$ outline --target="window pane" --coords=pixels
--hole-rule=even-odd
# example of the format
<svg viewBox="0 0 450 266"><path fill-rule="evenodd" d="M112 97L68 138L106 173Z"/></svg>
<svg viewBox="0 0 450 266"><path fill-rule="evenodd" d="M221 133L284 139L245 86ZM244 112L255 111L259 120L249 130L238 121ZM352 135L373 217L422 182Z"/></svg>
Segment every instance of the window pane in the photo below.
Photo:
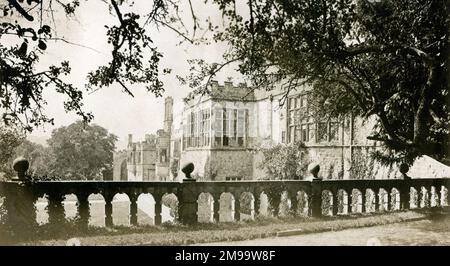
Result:
<svg viewBox="0 0 450 266"><path fill-rule="evenodd" d="M317 134L318 134L317 139L318 142L327 141L328 137L327 127L327 123L318 123L318 127Z"/></svg>
<svg viewBox="0 0 450 266"><path fill-rule="evenodd" d="M237 111L237 142L238 146L243 146L244 144L245 125L245 110L241 109Z"/></svg>
<svg viewBox="0 0 450 266"><path fill-rule="evenodd" d="M244 131L245 123L244 125L245 119L245 114L244 110L239 110L238 113L237 134L239 138L244 136Z"/></svg>
<svg viewBox="0 0 450 266"><path fill-rule="evenodd" d="M229 124L229 136L228 143L229 141L229 146L237 146L237 141L236 137L237 133L237 110L235 109L230 109L229 112L229 119L230 117Z"/></svg>
<svg viewBox="0 0 450 266"><path fill-rule="evenodd" d="M311 123L309 124L308 125L308 130L309 136L308 141L311 142L315 142L315 124Z"/></svg>
<svg viewBox="0 0 450 266"><path fill-rule="evenodd" d="M308 129L307 131L308 127L307 124L302 124L301 128L302 142L307 142L308 140Z"/></svg>
<svg viewBox="0 0 450 266"><path fill-rule="evenodd" d="M300 123L300 110L296 110L294 114L294 123L295 125L299 125Z"/></svg>
<svg viewBox="0 0 450 266"><path fill-rule="evenodd" d="M222 144L222 137L223 131L222 133L223 122L223 118L222 109L215 109L215 119L214 132L215 130L214 146L221 146Z"/></svg>
<svg viewBox="0 0 450 266"><path fill-rule="evenodd" d="M339 140L339 124L340 123L332 122L330 124L330 141L335 141Z"/></svg>
<svg viewBox="0 0 450 266"><path fill-rule="evenodd" d="M228 146L229 126L229 112L228 114L227 109L224 108L223 111L223 141L222 145L224 146Z"/></svg>
<svg viewBox="0 0 450 266"><path fill-rule="evenodd" d="M294 125L295 123L295 116L294 118L295 114L294 111L290 111L289 114L289 125Z"/></svg>
<svg viewBox="0 0 450 266"><path fill-rule="evenodd" d="M295 127L289 127L289 142L294 142L294 133L295 133L294 131Z"/></svg>
<svg viewBox="0 0 450 266"><path fill-rule="evenodd" d="M296 142L301 140L301 136L300 133L301 135L300 127L297 126L295 130L295 139L294 141Z"/></svg>
<svg viewBox="0 0 450 266"><path fill-rule="evenodd" d="M233 138L236 138L237 134L237 110L236 108L233 112L233 131L234 133Z"/></svg>
<svg viewBox="0 0 450 266"><path fill-rule="evenodd" d="M304 95L301 99L301 105L302 107L306 107L307 105L307 95Z"/></svg>

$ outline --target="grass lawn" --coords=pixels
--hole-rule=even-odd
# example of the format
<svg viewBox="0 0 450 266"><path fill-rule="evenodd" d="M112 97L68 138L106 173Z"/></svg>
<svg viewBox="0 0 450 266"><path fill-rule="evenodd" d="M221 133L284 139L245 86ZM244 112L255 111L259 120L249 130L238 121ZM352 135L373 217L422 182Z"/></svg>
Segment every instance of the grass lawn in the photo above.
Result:
<svg viewBox="0 0 450 266"><path fill-rule="evenodd" d="M380 214L362 215L347 217L328 218L319 220L310 218L299 218L289 217L283 218L259 217L254 221L239 222L237 223L200 224L188 227L181 225L167 223L160 226L116 227L111 229L105 228L92 227L86 232L77 234L76 232L55 239L47 240L39 240L19 244L26 245L65 245L68 238L77 237L80 241L82 245L182 245L213 242L245 240L275 236L280 232L291 230L301 231L301 233L308 233L328 231L379 225L427 218L430 214L421 212L406 211L386 214Z"/></svg>

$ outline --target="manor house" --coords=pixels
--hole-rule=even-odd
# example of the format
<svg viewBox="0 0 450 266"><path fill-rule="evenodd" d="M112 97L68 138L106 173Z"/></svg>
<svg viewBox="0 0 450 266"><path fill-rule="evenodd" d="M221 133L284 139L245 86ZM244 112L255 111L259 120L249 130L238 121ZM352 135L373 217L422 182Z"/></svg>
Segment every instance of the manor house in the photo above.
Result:
<svg viewBox="0 0 450 266"><path fill-rule="evenodd" d="M301 141L307 146L304 163L311 162L320 164L321 168L320 175L327 179L343 179L349 178L352 162L355 162L355 155L365 155L371 150L377 148L377 143L366 139L369 132L370 124L364 124L362 120L351 116L339 120L327 120L319 121L315 118L309 109L307 98L308 90L305 86L287 96L281 91L275 91L253 90L244 84L234 85L230 81L220 85L214 80L211 86L211 92L208 96L195 95L187 98L177 133L172 135L171 141L181 147L179 154L179 165L189 162L193 162L195 166L193 175L206 180L243 180L264 179L266 174L261 164L263 158L259 148L272 146L281 143L286 144ZM382 175L388 174L384 168ZM280 105L283 100L285 104Z"/></svg>
<svg viewBox="0 0 450 266"><path fill-rule="evenodd" d="M309 87L304 86L287 94L279 89L269 91L252 89L243 84L234 85L231 81L221 85L216 81L212 81L209 95L189 95L185 100L184 107L180 113L173 115L173 99L169 97L165 99L164 121L164 129L158 130L156 135L146 135L144 141L134 143L130 134L126 150L118 152L114 155L114 180L147 180L151 181L162 180L180 180L185 177L180 168L186 163L191 162L196 166L192 175L199 180L256 180L269 178L262 164L264 158L261 149L280 144L286 145L301 142L306 146L299 164L306 169L309 163L320 164L319 176L324 179L377 178L395 178L400 175L397 167L385 167L373 161L368 153L381 147L379 143L367 139L374 125L374 121L348 115L339 119L324 119L314 114L308 100ZM450 168L428 157L424 157L411 168L422 177L435 177L450 176ZM291 178L305 178L303 174Z"/></svg>

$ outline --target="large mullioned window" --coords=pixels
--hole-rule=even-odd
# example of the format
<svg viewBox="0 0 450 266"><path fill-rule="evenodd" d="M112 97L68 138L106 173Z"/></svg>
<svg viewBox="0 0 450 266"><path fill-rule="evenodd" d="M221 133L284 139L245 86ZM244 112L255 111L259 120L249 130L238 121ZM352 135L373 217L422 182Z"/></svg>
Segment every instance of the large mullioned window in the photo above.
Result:
<svg viewBox="0 0 450 266"><path fill-rule="evenodd" d="M185 118L183 128L183 148L196 147L244 147L247 141L248 113L248 109L226 108L216 108L212 111L208 109L190 112Z"/></svg>
<svg viewBox="0 0 450 266"><path fill-rule="evenodd" d="M339 141L339 122L335 120L329 121L317 121L311 113L310 109L308 107L307 99L308 95L304 94L289 98L288 105L288 142L297 142L297 141L314 143L331 142Z"/></svg>

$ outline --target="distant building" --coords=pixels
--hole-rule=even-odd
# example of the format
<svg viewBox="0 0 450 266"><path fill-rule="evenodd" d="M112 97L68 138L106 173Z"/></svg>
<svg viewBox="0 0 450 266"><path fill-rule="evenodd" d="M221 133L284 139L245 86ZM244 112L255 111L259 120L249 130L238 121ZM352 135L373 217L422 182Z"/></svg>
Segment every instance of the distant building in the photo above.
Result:
<svg viewBox="0 0 450 266"><path fill-rule="evenodd" d="M124 150L123 151L115 152L113 155L113 180L118 181L126 181L128 180L127 159L127 152L128 151Z"/></svg>
<svg viewBox="0 0 450 266"><path fill-rule="evenodd" d="M113 180L144 181L168 180L169 176L169 165L170 143L171 130L173 119L172 111L173 107L173 100L170 96L165 99L164 125L164 129L157 130L156 134L146 134L144 140L139 142L133 142L133 138L132 134L128 134L128 145L126 150L117 152L114 155L114 163Z"/></svg>

